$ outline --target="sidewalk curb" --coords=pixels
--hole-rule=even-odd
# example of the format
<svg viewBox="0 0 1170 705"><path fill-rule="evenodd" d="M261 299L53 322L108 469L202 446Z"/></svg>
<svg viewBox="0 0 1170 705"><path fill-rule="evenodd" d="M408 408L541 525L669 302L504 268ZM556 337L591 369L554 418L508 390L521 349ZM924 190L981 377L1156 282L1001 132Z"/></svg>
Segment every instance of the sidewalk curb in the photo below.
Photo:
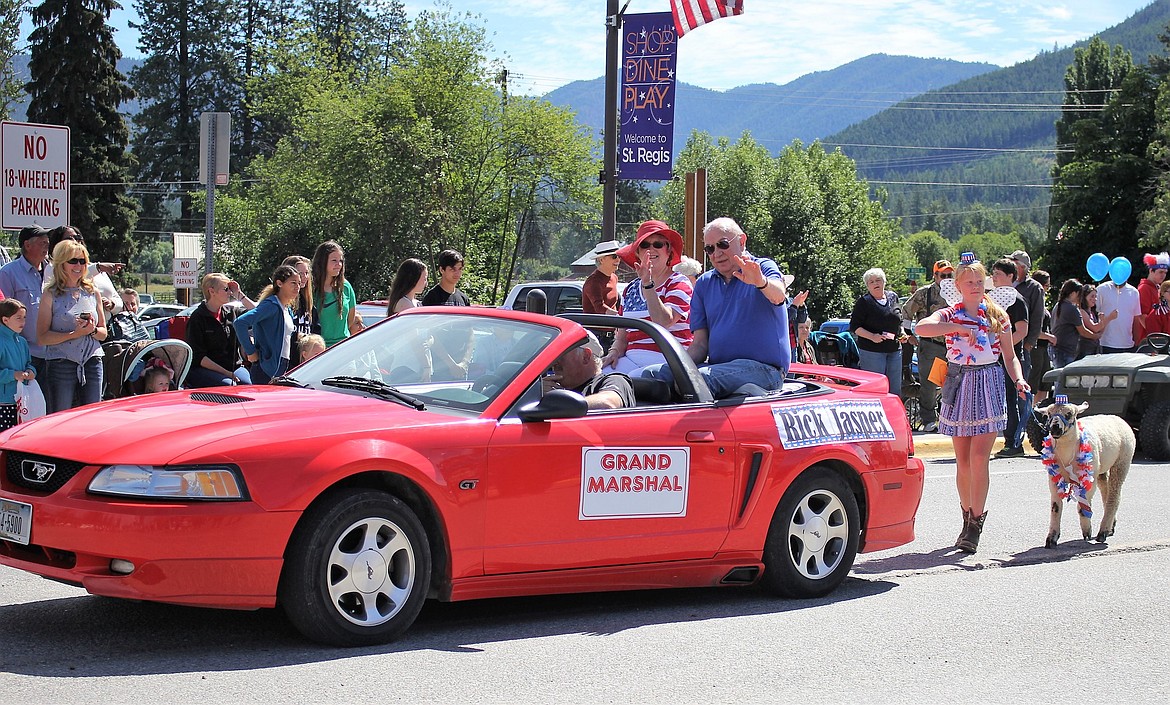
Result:
<svg viewBox="0 0 1170 705"><path fill-rule="evenodd" d="M913 439L916 457L924 459L941 459L948 458L953 459L955 455L951 438L942 434L933 433L914 432ZM1003 436L998 434L992 449L993 454L1003 447Z"/></svg>

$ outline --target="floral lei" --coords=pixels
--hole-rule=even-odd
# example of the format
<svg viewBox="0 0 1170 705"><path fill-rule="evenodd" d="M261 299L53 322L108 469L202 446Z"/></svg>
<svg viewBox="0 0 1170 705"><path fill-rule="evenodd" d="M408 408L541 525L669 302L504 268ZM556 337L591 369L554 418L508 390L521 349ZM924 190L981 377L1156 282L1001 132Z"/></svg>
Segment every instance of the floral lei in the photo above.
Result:
<svg viewBox="0 0 1170 705"><path fill-rule="evenodd" d="M965 305L961 302L954 306L954 313L951 320L957 318L961 315L977 323L976 341L971 347L980 352L992 345L990 333L990 320L985 301L979 304L976 315L973 319L966 311ZM947 335L949 352L953 352L951 361L963 364L974 364L975 356L952 347L958 334L952 333Z"/></svg>
<svg viewBox="0 0 1170 705"><path fill-rule="evenodd" d="M1046 437L1042 445L1041 459L1058 491L1058 497L1070 502L1075 499L1078 505L1078 512L1082 517L1092 518L1092 510L1088 495L1092 488L1094 476L1091 466L1092 449L1083 426L1077 422L1078 449L1073 461L1077 471L1077 479L1070 481L1064 474L1055 456L1052 436Z"/></svg>

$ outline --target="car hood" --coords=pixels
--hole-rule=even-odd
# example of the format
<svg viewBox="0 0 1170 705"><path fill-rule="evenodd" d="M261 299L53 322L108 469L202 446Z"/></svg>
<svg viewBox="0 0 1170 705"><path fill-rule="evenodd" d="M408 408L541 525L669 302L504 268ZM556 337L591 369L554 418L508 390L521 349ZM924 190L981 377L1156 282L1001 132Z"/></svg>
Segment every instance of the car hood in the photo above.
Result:
<svg viewBox="0 0 1170 705"><path fill-rule="evenodd" d="M137 396L59 412L16 427L0 437L0 444L4 449L71 459L87 463L165 464L203 450L208 454L240 446L231 440L244 434L272 434L277 427L281 436L291 439L354 432L367 427L380 429L460 421L455 417L410 409L398 403L339 392L272 386L258 386L191 390Z"/></svg>
<svg viewBox="0 0 1170 705"><path fill-rule="evenodd" d="M1063 369L1065 373L1074 371L1084 374L1096 374L1121 373L1128 370L1143 369L1154 367L1168 367L1169 358L1165 355L1151 355L1139 353L1111 353L1092 355L1070 363Z"/></svg>

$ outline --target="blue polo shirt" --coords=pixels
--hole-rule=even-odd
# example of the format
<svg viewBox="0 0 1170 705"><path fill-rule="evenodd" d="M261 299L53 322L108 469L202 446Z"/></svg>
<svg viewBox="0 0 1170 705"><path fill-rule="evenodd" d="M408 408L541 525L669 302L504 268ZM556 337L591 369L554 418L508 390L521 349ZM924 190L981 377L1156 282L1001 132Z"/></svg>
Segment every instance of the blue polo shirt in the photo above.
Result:
<svg viewBox="0 0 1170 705"><path fill-rule="evenodd" d="M42 271L34 268L25 257L21 256L0 268L0 290L7 296L21 301L27 309L27 321L21 334L28 343L31 357L44 358L44 347L37 344L36 324L44 283Z"/></svg>
<svg viewBox="0 0 1170 705"><path fill-rule="evenodd" d="M708 364L717 364L739 359L749 359L771 365L787 373L791 358L786 302L775 306L757 288L734 277L728 282L715 270L709 270L697 279L691 301L690 324L692 331L706 329L708 333ZM781 274L775 262L766 258L755 258L745 251L743 255L759 263L763 274L769 279L781 278Z"/></svg>

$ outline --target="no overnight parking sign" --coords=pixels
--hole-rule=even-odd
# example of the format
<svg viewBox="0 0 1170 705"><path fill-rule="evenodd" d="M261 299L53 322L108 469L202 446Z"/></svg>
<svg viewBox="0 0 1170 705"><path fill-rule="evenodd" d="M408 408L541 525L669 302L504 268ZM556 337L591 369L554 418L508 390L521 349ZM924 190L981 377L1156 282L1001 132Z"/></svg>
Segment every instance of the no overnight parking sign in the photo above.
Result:
<svg viewBox="0 0 1170 705"><path fill-rule="evenodd" d="M68 127L53 125L7 122L0 123L0 217L2 229L19 229L34 224L48 228L70 224L70 132Z"/></svg>

